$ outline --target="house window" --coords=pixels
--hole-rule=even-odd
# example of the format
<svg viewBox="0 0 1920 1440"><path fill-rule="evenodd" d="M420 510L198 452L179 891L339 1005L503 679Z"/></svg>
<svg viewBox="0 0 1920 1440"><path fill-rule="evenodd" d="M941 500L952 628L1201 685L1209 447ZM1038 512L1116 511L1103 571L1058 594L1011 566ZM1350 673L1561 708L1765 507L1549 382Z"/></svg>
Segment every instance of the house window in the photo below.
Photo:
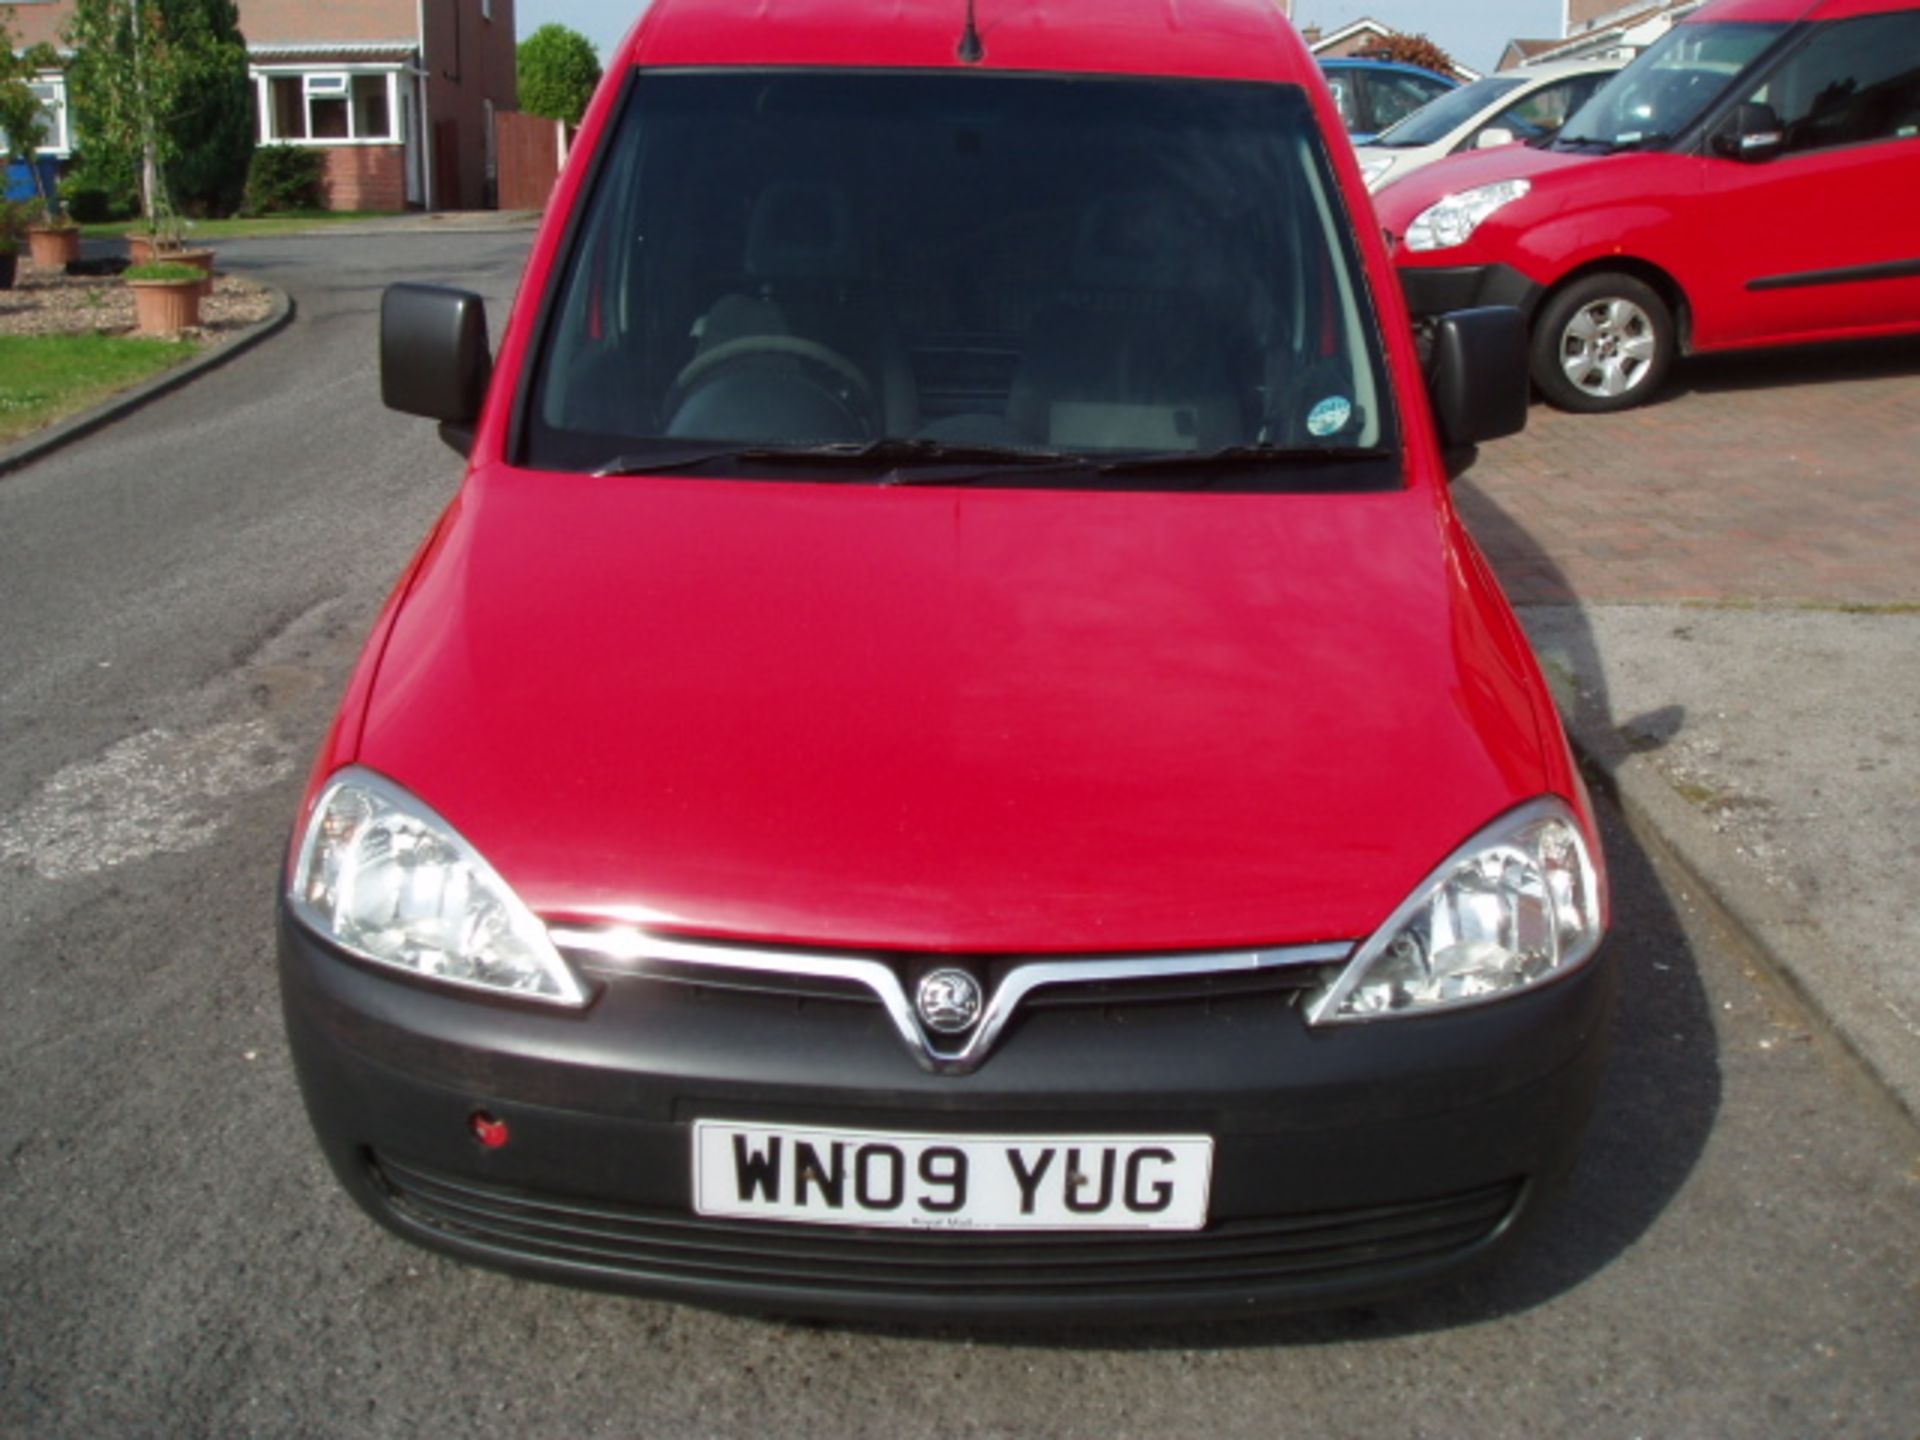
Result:
<svg viewBox="0 0 1920 1440"><path fill-rule="evenodd" d="M270 102L264 138L270 140L289 141L307 138L306 115L300 76L273 76L269 83Z"/></svg>
<svg viewBox="0 0 1920 1440"><path fill-rule="evenodd" d="M261 74L261 143L347 144L352 143L399 143L394 97L394 71L324 71Z"/></svg>
<svg viewBox="0 0 1920 1440"><path fill-rule="evenodd" d="M29 81L29 88L40 102L43 134L38 154L63 158L70 154L71 146L65 79L57 74L43 74ZM10 150L10 144L0 130L0 152Z"/></svg>
<svg viewBox="0 0 1920 1440"><path fill-rule="evenodd" d="M349 78L343 74L315 74L304 77L308 137L315 139L354 139L349 112Z"/></svg>
<svg viewBox="0 0 1920 1440"><path fill-rule="evenodd" d="M355 136L367 139L395 139L390 113L387 75L361 74L352 77L353 125Z"/></svg>

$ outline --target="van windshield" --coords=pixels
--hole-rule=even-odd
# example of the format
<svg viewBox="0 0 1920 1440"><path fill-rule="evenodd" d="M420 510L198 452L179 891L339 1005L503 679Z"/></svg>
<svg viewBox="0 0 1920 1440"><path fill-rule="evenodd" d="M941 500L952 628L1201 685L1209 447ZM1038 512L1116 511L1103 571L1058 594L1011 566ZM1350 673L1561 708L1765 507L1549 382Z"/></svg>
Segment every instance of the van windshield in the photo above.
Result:
<svg viewBox="0 0 1920 1440"><path fill-rule="evenodd" d="M1787 29L1787 25L1735 22L1678 24L1602 87L1567 123L1551 148L1562 151L1648 149L1668 144L1692 126Z"/></svg>
<svg viewBox="0 0 1920 1440"><path fill-rule="evenodd" d="M513 452L523 464L556 470L793 475L1013 484L1245 484L1253 488L1377 488L1401 484L1395 425L1372 304L1312 109L1298 87L1018 75L780 71L639 73L631 82L551 297Z"/></svg>
<svg viewBox="0 0 1920 1440"><path fill-rule="evenodd" d="M1499 99L1526 84L1527 76L1488 76L1438 97L1368 142L1376 147L1395 148L1423 147L1441 142L1453 131Z"/></svg>

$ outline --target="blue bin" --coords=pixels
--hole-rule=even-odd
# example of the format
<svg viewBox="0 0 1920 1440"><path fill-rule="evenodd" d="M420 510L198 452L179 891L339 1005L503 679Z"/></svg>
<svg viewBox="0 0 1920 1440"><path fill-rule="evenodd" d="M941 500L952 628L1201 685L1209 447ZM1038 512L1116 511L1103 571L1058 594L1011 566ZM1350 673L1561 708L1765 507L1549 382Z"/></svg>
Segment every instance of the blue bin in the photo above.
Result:
<svg viewBox="0 0 1920 1440"><path fill-rule="evenodd" d="M7 164L5 198L10 201L28 202L37 200L39 196L32 170L25 162L12 161ZM40 157L37 162L48 196L57 196L60 164L59 159L52 157Z"/></svg>

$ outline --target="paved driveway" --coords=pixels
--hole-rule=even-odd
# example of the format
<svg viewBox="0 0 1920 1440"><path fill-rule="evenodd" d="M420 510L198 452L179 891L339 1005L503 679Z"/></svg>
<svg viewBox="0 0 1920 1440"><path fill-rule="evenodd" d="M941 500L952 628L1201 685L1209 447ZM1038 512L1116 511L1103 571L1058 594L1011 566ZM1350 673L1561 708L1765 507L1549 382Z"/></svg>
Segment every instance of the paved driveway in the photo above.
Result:
<svg viewBox="0 0 1920 1440"><path fill-rule="evenodd" d="M1570 416L1536 404L1526 434L1486 448L1482 461L1460 487L1460 503L1516 604L1706 601L1879 605L1920 603L1920 338L1697 360L1678 367L1670 397L1660 404L1607 417Z"/></svg>

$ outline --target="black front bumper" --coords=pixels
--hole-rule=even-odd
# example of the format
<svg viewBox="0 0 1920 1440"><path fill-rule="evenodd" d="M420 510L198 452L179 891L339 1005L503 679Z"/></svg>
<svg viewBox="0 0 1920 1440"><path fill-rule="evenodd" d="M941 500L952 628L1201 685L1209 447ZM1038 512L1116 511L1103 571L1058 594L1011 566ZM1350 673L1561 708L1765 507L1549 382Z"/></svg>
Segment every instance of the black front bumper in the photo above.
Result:
<svg viewBox="0 0 1920 1440"><path fill-rule="evenodd" d="M1467 266L1398 266L1402 288L1413 318L1421 320L1456 311L1489 306L1512 306L1520 309L1530 320L1545 290L1516 268L1502 264Z"/></svg>
<svg viewBox="0 0 1920 1440"><path fill-rule="evenodd" d="M1080 1008L1034 1008L1017 1019L976 1074L944 1077L918 1069L876 1006L718 990L634 976L607 981L590 1010L563 1012L448 993L350 962L282 914L280 956L288 1029L307 1105L325 1153L349 1192L381 1222L422 1244L515 1271L738 1308L855 1318L1008 1322L1222 1315L1355 1300L1449 1275L1496 1249L1571 1163L1598 1078L1614 979L1604 958L1532 995L1453 1015L1312 1030L1288 993ZM1216 1146L1206 1229L1176 1234L929 1232L701 1218L691 1210L692 1122L704 1118L845 1128L1001 1134L1211 1134ZM489 1150L472 1133L477 1110L508 1124L511 1143Z"/></svg>

